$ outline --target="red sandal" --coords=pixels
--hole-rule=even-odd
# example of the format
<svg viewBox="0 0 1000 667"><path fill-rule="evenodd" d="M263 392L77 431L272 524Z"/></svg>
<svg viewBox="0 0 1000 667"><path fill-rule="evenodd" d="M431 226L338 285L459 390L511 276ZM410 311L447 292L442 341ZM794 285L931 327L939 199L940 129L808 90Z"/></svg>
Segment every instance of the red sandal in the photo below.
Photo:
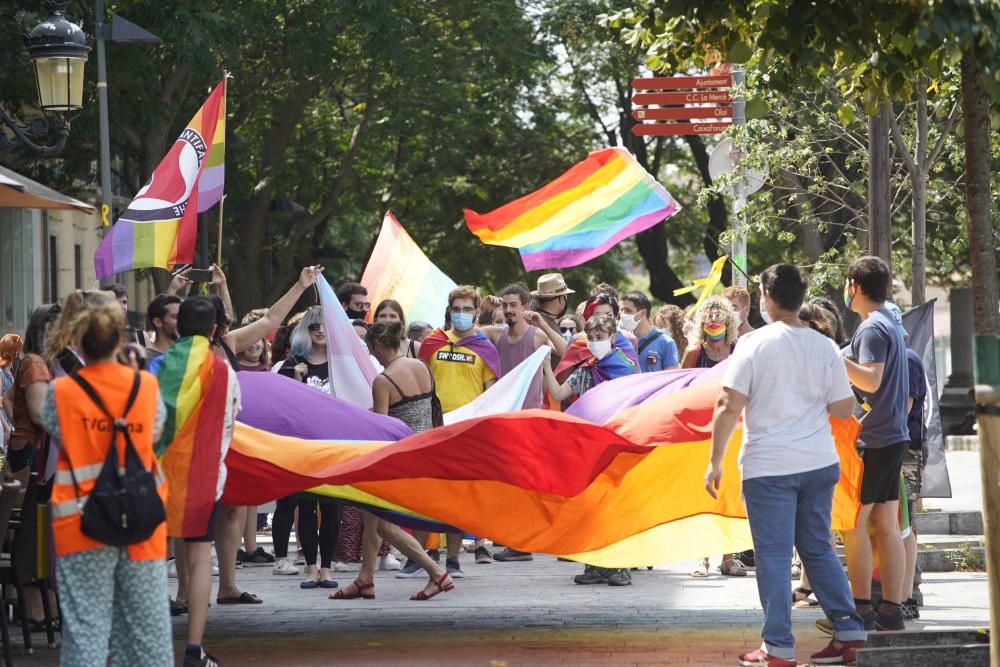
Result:
<svg viewBox="0 0 1000 667"><path fill-rule="evenodd" d="M425 601L430 599L443 592L449 592L455 588L455 584L450 578L446 571L438 580L431 579L431 583L439 589L429 595L422 589L409 598L413 601ZM446 585L445 582L446 579L450 581Z"/></svg>
<svg viewBox="0 0 1000 667"><path fill-rule="evenodd" d="M375 599L374 586L374 582L367 584L362 584L356 579L353 584L357 590L353 593L346 593L344 589L338 590L328 596L331 599L347 600L360 598L365 599Z"/></svg>

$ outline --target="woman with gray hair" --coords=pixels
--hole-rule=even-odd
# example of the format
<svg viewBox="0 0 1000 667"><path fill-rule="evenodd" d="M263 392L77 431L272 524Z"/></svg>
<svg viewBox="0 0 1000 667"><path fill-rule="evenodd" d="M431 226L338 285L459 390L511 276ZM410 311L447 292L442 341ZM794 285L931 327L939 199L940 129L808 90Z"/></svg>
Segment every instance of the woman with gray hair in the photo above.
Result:
<svg viewBox="0 0 1000 667"><path fill-rule="evenodd" d="M315 306L308 310L292 331L290 339L290 355L283 363L279 373L329 393L329 369L327 355L326 338L323 323L321 307Z"/></svg>
<svg viewBox="0 0 1000 667"><path fill-rule="evenodd" d="M299 514L298 537L306 564L306 579L299 584L302 589L337 588L337 583L331 579L332 559L338 536L340 517L339 507L330 503L320 503L314 498L300 499L284 498L278 501L273 528L276 561L273 570L275 574L297 574L298 570L291 566L287 557L288 536L293 522L290 507L297 503ZM316 306L309 309L294 328L290 340L290 355L284 362L278 373L329 393L329 367L321 307ZM317 569L317 548L320 560Z"/></svg>

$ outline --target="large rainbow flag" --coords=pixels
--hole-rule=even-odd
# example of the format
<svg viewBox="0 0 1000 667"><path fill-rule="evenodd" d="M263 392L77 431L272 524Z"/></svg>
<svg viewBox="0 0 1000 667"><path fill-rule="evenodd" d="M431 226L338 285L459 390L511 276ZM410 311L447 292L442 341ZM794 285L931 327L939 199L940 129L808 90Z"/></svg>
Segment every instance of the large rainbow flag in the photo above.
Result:
<svg viewBox="0 0 1000 667"><path fill-rule="evenodd" d="M378 238L361 280L361 284L367 289L372 305L368 318L370 322L376 306L384 299L394 299L400 303L408 322L421 321L427 322L436 327L442 325L447 302L447 294L457 285L430 261L393 215L387 211L384 217Z"/></svg>
<svg viewBox="0 0 1000 667"><path fill-rule="evenodd" d="M625 238L649 228L680 211L679 203L623 148L607 148L590 154L585 160L575 165L555 180L538 190L488 213L480 215L468 209L464 211L468 228L486 244L518 248L526 270L572 267L598 257Z"/></svg>
<svg viewBox="0 0 1000 667"><path fill-rule="evenodd" d="M199 537L205 534L214 504L220 467L221 445L225 407L228 394L228 366L212 352L209 340L201 335L179 339L165 354L157 369L161 395L167 409L167 417L162 435L155 448L170 487L167 505L168 534L172 537Z"/></svg>
<svg viewBox="0 0 1000 667"><path fill-rule="evenodd" d="M709 377L624 409L605 424L594 424L572 416L541 410L530 410L467 420L405 438L399 442L311 440L272 434L239 424L227 460L229 475L224 502L236 505L256 504L295 492L308 491L372 509L404 525L443 529L451 525L466 532L487 536L519 550L548 553L602 566L641 566L695 559L710 553L730 553L748 548L752 542L743 504L737 458L743 429L736 429L727 452L719 498L713 500L704 489L703 477L711 445L711 420L720 385L717 378ZM862 464L854 449L858 428L855 419L832 424L841 460L841 478L834 497L832 528L852 528L856 522ZM336 415L332 415L326 433L335 433ZM615 383L639 382L642 376L631 376ZM280 396L270 406L279 410Z"/></svg>
<svg viewBox="0 0 1000 667"><path fill-rule="evenodd" d="M158 267L171 270L175 264L192 263L197 231L197 214L206 210L221 199L224 182L224 157L226 81L224 77L178 137L149 180L132 201L103 239L94 257L96 277L100 279L137 268Z"/></svg>

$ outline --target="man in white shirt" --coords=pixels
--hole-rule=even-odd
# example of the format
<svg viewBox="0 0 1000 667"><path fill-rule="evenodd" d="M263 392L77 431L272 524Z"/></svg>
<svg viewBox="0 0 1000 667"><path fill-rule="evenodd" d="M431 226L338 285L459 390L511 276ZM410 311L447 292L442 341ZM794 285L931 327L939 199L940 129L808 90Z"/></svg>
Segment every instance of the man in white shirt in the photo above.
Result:
<svg viewBox="0 0 1000 667"><path fill-rule="evenodd" d="M839 478L839 462L828 417L848 418L856 404L844 366L832 341L802 324L797 315L808 285L798 266L782 264L770 267L761 275L761 316L770 324L743 337L730 358L714 413L711 460L705 478L706 490L715 498L722 475L722 464L727 444L740 417L744 415L744 436L739 458L745 502L756 554L758 590L765 615L761 648L740 657L740 664L795 667L788 577L793 545L798 549L816 596L835 629L829 646L810 657L813 664L840 664L853 661L855 652L864 646L867 636L852 599L850 587L829 539L833 490Z"/></svg>

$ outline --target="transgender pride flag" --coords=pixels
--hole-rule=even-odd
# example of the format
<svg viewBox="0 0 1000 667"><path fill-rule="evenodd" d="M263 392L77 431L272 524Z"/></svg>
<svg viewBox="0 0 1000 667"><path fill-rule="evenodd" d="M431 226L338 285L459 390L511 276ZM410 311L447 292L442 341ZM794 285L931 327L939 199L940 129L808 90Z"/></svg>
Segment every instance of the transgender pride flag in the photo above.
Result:
<svg viewBox="0 0 1000 667"><path fill-rule="evenodd" d="M138 268L159 267L170 270L177 264L192 263L197 232L197 214L206 210L221 199L224 182L224 155L226 82L224 78L180 134L152 175L103 239L94 257L96 277L100 279Z"/></svg>
<svg viewBox="0 0 1000 667"><path fill-rule="evenodd" d="M375 367L366 345L357 334L330 285L323 276L319 274L316 284L320 298L325 336L327 342L328 368L330 393L363 409L371 409L373 405L372 385L379 371Z"/></svg>

